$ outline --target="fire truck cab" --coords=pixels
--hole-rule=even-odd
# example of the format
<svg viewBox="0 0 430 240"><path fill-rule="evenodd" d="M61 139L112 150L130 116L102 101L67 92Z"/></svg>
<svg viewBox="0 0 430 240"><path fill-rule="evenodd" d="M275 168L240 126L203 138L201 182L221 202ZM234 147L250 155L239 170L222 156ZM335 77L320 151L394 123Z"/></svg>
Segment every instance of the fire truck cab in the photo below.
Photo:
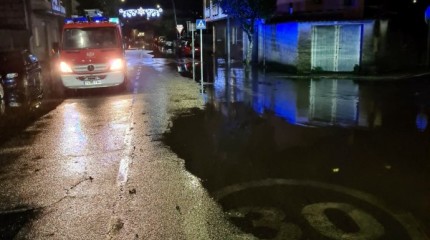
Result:
<svg viewBox="0 0 430 240"><path fill-rule="evenodd" d="M59 76L63 85L67 89L76 89L95 88L119 86L125 86L126 82L126 64L121 31L119 24L113 22L109 22L109 18L103 17L80 17L76 18L66 19L63 29L61 42L59 50L58 69L59 67Z"/></svg>

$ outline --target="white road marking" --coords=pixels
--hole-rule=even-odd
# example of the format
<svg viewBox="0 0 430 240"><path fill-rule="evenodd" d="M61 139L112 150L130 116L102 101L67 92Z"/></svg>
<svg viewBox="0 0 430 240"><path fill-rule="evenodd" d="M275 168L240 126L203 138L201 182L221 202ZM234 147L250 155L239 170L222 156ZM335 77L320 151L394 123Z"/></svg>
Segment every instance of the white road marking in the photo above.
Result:
<svg viewBox="0 0 430 240"><path fill-rule="evenodd" d="M409 213L397 210L395 211L390 209L379 199L367 193L352 189L336 185L306 180L284 179L265 179L265 180L249 182L228 186L214 193L214 198L218 201L231 194L252 188L267 187L279 185L313 187L333 191L342 193L356 198L366 202L384 211L400 223L408 233L412 240L429 240L428 236L424 233L423 228L419 222Z"/></svg>
<svg viewBox="0 0 430 240"><path fill-rule="evenodd" d="M325 203L318 203L305 206L302 210L303 215L314 229L318 231L321 234L332 239L357 240L365 239L368 240L376 240L385 234L384 227L373 217L367 213L349 204L343 203L338 203L329 202ZM336 209L342 211L352 219L358 226L360 230L358 232L350 233L344 232L333 224L324 212L328 209Z"/></svg>

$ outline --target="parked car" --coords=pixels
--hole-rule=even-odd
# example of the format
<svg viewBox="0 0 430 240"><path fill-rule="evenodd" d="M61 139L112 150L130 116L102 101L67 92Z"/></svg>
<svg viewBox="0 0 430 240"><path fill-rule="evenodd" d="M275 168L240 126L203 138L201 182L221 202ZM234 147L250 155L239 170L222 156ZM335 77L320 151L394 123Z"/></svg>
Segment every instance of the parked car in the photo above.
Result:
<svg viewBox="0 0 430 240"><path fill-rule="evenodd" d="M177 51L177 55L180 57L191 57L192 55L192 41L190 40L181 40L178 46ZM200 55L200 48L198 43L197 45L196 39L194 43L195 51L195 57L201 56Z"/></svg>
<svg viewBox="0 0 430 240"><path fill-rule="evenodd" d="M157 36L159 37L155 37L154 40L154 49L159 50L159 49L162 45L166 38L166 36Z"/></svg>
<svg viewBox="0 0 430 240"><path fill-rule="evenodd" d="M1 115L2 117L5 113L5 107L4 94L4 90L2 84L0 84L0 121L2 120Z"/></svg>
<svg viewBox="0 0 430 240"><path fill-rule="evenodd" d="M9 51L0 51L0 77L4 90L4 96L5 104L7 109L14 109L29 110L40 106L43 95L43 89L42 68L37 58L27 50L9 50Z"/></svg>
<svg viewBox="0 0 430 240"><path fill-rule="evenodd" d="M165 39L166 40L163 40L161 48L160 46L160 51L165 54L173 54L174 52L175 45L175 41L170 39Z"/></svg>

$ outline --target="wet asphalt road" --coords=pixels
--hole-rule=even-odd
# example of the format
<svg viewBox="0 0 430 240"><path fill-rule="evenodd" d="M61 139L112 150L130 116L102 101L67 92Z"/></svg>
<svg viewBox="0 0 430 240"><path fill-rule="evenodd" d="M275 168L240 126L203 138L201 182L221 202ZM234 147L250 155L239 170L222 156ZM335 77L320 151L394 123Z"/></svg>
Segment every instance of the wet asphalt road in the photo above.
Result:
<svg viewBox="0 0 430 240"><path fill-rule="evenodd" d="M207 71L213 78L204 77L213 84L205 85L203 95L199 85L186 74L178 74L176 60L168 58L153 58L149 51L127 51L130 85L127 91L84 91L67 99L48 99L39 113L31 117L11 119L0 139L0 239L385 239L429 239L430 230L429 131L427 122L430 111L430 79L380 82L326 79L290 79L280 75L246 71L234 66L226 72L223 62L213 60L217 65Z"/></svg>

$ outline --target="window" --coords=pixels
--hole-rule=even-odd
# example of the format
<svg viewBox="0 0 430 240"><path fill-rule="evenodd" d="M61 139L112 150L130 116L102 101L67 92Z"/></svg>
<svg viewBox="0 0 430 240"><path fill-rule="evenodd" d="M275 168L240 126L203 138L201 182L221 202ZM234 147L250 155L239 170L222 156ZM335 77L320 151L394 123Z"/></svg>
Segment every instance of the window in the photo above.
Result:
<svg viewBox="0 0 430 240"><path fill-rule="evenodd" d="M113 48L117 46L117 41L115 33L115 28L109 28L86 28L66 29L64 33L63 42L63 48L67 50L68 49L74 49L97 48Z"/></svg>

